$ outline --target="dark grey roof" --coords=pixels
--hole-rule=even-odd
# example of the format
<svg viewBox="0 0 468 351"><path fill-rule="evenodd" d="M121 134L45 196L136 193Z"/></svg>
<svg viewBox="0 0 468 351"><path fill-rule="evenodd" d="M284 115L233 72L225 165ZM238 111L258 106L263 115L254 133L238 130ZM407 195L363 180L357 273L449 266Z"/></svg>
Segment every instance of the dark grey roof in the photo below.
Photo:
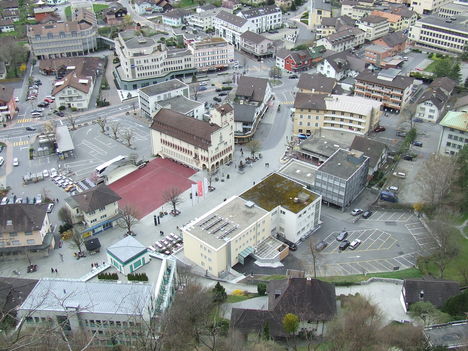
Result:
<svg viewBox="0 0 468 351"><path fill-rule="evenodd" d="M251 31L247 31L242 34L241 35L240 37L246 41L251 42L255 44L259 44L266 40L270 41L270 40L259 34L255 33Z"/></svg>
<svg viewBox="0 0 468 351"><path fill-rule="evenodd" d="M460 287L458 282L446 280L418 279L406 279L403 283L403 288L405 292L405 302L409 305L421 301L431 302L435 306L438 308L442 307L445 302L451 297L460 293ZM421 298L421 292L423 292L422 296Z"/></svg>
<svg viewBox="0 0 468 351"><path fill-rule="evenodd" d="M399 89L403 90L408 87L412 85L414 78L398 75L391 81L378 78L378 74L370 71L363 71L356 77L356 81L362 81L366 82Z"/></svg>
<svg viewBox="0 0 468 351"><path fill-rule="evenodd" d="M229 23L237 27L242 27L248 21L244 18L239 16L234 15L223 10L219 12L215 17L219 19Z"/></svg>
<svg viewBox="0 0 468 351"><path fill-rule="evenodd" d="M255 119L256 108L257 107L252 105L246 104L238 104L234 103L233 105L234 109L234 121L236 122L240 122L253 123Z"/></svg>
<svg viewBox="0 0 468 351"><path fill-rule="evenodd" d="M467 17L459 16L455 16L453 17L457 19L456 20L452 20L449 22L444 18L434 15L430 15L422 18L417 21L424 24L428 24L436 26L443 28L447 28L459 31L465 32L467 31L466 18Z"/></svg>
<svg viewBox="0 0 468 351"><path fill-rule="evenodd" d="M324 60L328 62L334 69L337 73L345 70L349 69L349 65L348 58L350 55L350 53L346 51L342 52L341 52L333 54L325 58Z"/></svg>
<svg viewBox="0 0 468 351"><path fill-rule="evenodd" d="M332 11L332 7L330 1L322 0L313 0L312 3L312 8L317 10Z"/></svg>
<svg viewBox="0 0 468 351"><path fill-rule="evenodd" d="M13 97L14 89L8 86L0 84L0 102L7 104L12 98Z"/></svg>
<svg viewBox="0 0 468 351"><path fill-rule="evenodd" d="M353 141L350 147L351 150L355 150L363 152L369 159L369 167L374 168L377 164L381 156L385 151L387 147L384 143L374 140L368 138L364 136L355 136Z"/></svg>
<svg viewBox="0 0 468 351"><path fill-rule="evenodd" d="M122 198L105 184L101 184L96 186L81 193L74 195L70 198L66 199L67 203L73 208L77 205L83 212L88 213L104 207L118 201Z"/></svg>
<svg viewBox="0 0 468 351"><path fill-rule="evenodd" d="M440 77L435 79L434 79L432 83L430 85L431 88L440 88L445 94L450 95L457 84L455 81L447 77Z"/></svg>
<svg viewBox="0 0 468 351"><path fill-rule="evenodd" d="M396 47L394 46L400 45L406 42L408 38L407 37L403 32L399 31L395 32L391 32L382 37L376 40L381 40L389 47Z"/></svg>
<svg viewBox="0 0 468 351"><path fill-rule="evenodd" d="M326 17L322 18L321 25L324 26L331 26L335 27L336 31L338 32L347 28L344 27L352 27L354 26L356 21L350 17L345 15L338 17Z"/></svg>
<svg viewBox="0 0 468 351"><path fill-rule="evenodd" d="M363 23L376 23L387 22L387 19L383 17L374 15L369 15L364 17L359 20Z"/></svg>
<svg viewBox="0 0 468 351"><path fill-rule="evenodd" d="M332 78L329 78L320 73L312 74L302 73L298 82L297 87L300 89L305 89L314 92L328 93L332 93L333 90L336 84L336 80Z"/></svg>
<svg viewBox="0 0 468 351"><path fill-rule="evenodd" d="M207 11L212 10L218 8L212 4L205 4L207 5L200 6L200 10L201 9L205 11Z"/></svg>
<svg viewBox="0 0 468 351"><path fill-rule="evenodd" d="M100 244L99 238L94 237L94 238L89 239L84 241L84 244L87 250L89 251L93 251L98 250L101 246L101 242Z"/></svg>
<svg viewBox="0 0 468 351"><path fill-rule="evenodd" d="M347 146L337 144L337 142L333 140L324 138L322 137L318 138L310 137L299 144L299 146L302 152L316 154L327 158L331 156L337 149L347 147Z"/></svg>
<svg viewBox="0 0 468 351"><path fill-rule="evenodd" d="M30 232L37 231L41 229L47 214L47 210L48 204L44 203L39 205L33 204L9 204L0 206L0 233L15 232Z"/></svg>
<svg viewBox="0 0 468 351"><path fill-rule="evenodd" d="M454 109L457 109L468 105L468 94L457 98L455 105L454 104Z"/></svg>
<svg viewBox="0 0 468 351"><path fill-rule="evenodd" d="M173 79L171 80L152 85L139 89L144 93L149 96L152 96L164 93L170 91L186 87L188 87L186 84L177 79Z"/></svg>
<svg viewBox="0 0 468 351"><path fill-rule="evenodd" d="M440 111L448 100L449 96L444 93L440 88L432 89L434 88L428 88L421 96L418 100L417 103L418 104L422 103L426 101L430 101L439 109L439 113Z"/></svg>
<svg viewBox="0 0 468 351"><path fill-rule="evenodd" d="M463 348L468 346L468 318L467 320L461 321L450 322L445 324L439 324L424 328L424 333L431 347L434 346L443 346L450 350L454 350L458 349L463 350Z"/></svg>
<svg viewBox="0 0 468 351"><path fill-rule="evenodd" d="M350 29L345 29L338 32L332 34L326 37L327 40L334 45L354 40L356 35L364 33L363 32L363 31L357 28L348 28Z"/></svg>
<svg viewBox="0 0 468 351"><path fill-rule="evenodd" d="M238 80L238 84L236 92L236 96L241 97L247 97L250 101L259 102L260 104L264 100L267 88L268 83L268 79L251 77L247 76L241 76Z"/></svg>
<svg viewBox="0 0 468 351"><path fill-rule="evenodd" d="M257 8L254 8L244 11L241 12L242 17L248 19L275 13L281 13L281 9L275 5L271 5L269 6L265 6Z"/></svg>
<svg viewBox="0 0 468 351"><path fill-rule="evenodd" d="M11 314L15 314L17 309L24 301L35 286L39 280L32 279L12 278L2 277L0 280L0 313Z"/></svg>
<svg viewBox="0 0 468 351"><path fill-rule="evenodd" d="M299 109L309 109L322 110L326 108L326 104L324 99L328 94L305 93L297 93L294 102L294 108Z"/></svg>
<svg viewBox="0 0 468 351"><path fill-rule="evenodd" d="M175 111L184 114L186 114L192 111L196 108L203 104L203 103L189 99L182 95L178 96L176 96L172 98L164 100L158 102L158 104L165 108L174 110Z"/></svg>
<svg viewBox="0 0 468 351"><path fill-rule="evenodd" d="M164 13L163 16L164 17L175 18L177 19L185 17L189 15L189 12L185 10L176 8Z"/></svg>
<svg viewBox="0 0 468 351"><path fill-rule="evenodd" d="M267 322L270 331L270 335L274 337L282 337L287 336L282 325L282 320L285 314L290 313L296 314L301 321L330 321L336 314L336 299L335 288L332 284L315 279L301 278L293 278L281 280L271 281L268 285L268 310L233 309L231 315L231 327L244 333L262 332Z"/></svg>
<svg viewBox="0 0 468 351"><path fill-rule="evenodd" d="M133 49L151 47L153 46L157 43L151 38L146 38L142 36L138 36L132 38L125 41L125 45L130 49Z"/></svg>
<svg viewBox="0 0 468 351"><path fill-rule="evenodd" d="M322 164L317 170L337 177L345 180L352 176L352 174L358 170L369 159L363 153L359 152L355 152L349 151L342 149L338 149L335 153Z"/></svg>

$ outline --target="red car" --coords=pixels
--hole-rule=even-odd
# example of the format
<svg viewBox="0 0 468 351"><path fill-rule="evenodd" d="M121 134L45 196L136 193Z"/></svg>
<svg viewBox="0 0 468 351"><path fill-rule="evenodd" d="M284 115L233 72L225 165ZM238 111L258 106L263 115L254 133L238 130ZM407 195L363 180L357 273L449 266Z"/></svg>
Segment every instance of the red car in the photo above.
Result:
<svg viewBox="0 0 468 351"><path fill-rule="evenodd" d="M382 132L386 130L385 127L379 126L375 128L374 131L374 132L379 133L377 132Z"/></svg>
<svg viewBox="0 0 468 351"><path fill-rule="evenodd" d="M54 102L55 101L49 98L45 98L44 101L48 103L49 103L49 104Z"/></svg>

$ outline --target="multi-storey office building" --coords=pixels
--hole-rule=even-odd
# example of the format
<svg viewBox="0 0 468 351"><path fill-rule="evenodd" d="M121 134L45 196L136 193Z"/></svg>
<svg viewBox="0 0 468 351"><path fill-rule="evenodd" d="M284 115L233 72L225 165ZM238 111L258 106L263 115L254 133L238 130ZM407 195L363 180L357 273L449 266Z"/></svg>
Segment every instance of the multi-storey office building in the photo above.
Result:
<svg viewBox="0 0 468 351"><path fill-rule="evenodd" d="M387 18L382 17L373 15L362 17L357 23L358 28L365 32L365 39L371 41L384 36L389 33L389 29L390 27Z"/></svg>
<svg viewBox="0 0 468 351"><path fill-rule="evenodd" d="M191 42L188 46L193 56L194 67L199 71L219 70L227 68L234 58L234 47L224 39L219 37L212 37L199 41Z"/></svg>

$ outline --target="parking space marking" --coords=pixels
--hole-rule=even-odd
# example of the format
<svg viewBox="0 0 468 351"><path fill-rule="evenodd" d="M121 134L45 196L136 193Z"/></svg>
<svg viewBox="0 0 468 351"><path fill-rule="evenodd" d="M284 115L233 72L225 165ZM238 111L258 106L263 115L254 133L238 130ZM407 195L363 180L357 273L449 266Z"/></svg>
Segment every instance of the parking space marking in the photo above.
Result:
<svg viewBox="0 0 468 351"><path fill-rule="evenodd" d="M12 146L16 147L14 146L19 146L26 145L30 144L30 140L22 140L14 142L13 141Z"/></svg>
<svg viewBox="0 0 468 351"><path fill-rule="evenodd" d="M406 222L413 218L415 216L410 212L406 211L402 212L398 211L399 212L383 212L377 211L373 213L373 215L367 220L371 221L379 221L392 222L390 221L399 222Z"/></svg>

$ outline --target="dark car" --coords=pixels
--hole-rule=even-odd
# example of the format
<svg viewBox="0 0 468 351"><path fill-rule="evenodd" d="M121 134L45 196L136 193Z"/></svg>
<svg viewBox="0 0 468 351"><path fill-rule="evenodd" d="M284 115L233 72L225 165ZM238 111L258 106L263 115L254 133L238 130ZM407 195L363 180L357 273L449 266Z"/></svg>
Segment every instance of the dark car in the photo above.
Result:
<svg viewBox="0 0 468 351"><path fill-rule="evenodd" d="M315 247L315 248L317 251L321 251L325 249L328 245L328 243L324 241L320 241L322 242L317 243Z"/></svg>
<svg viewBox="0 0 468 351"><path fill-rule="evenodd" d="M37 129L33 127L26 127L25 129L28 131L34 131Z"/></svg>
<svg viewBox="0 0 468 351"><path fill-rule="evenodd" d="M378 133L381 132L385 131L386 130L385 127L380 126L376 126L378 127L374 128L374 132Z"/></svg>
<svg viewBox="0 0 468 351"><path fill-rule="evenodd" d="M207 87L205 86L199 86L198 89L198 91L203 91L207 90Z"/></svg>
<svg viewBox="0 0 468 351"><path fill-rule="evenodd" d="M337 241L342 241L346 239L348 235L348 232L347 231L344 231L340 232L338 236L336 238Z"/></svg>
<svg viewBox="0 0 468 351"><path fill-rule="evenodd" d="M423 122L424 121L420 118L414 118L413 121L419 123Z"/></svg>
<svg viewBox="0 0 468 351"><path fill-rule="evenodd" d="M60 117L62 117L66 114L62 111L55 111L54 114Z"/></svg>
<svg viewBox="0 0 468 351"><path fill-rule="evenodd" d="M37 106L42 108L50 106L49 105L49 103L48 103L44 101L45 102L40 102Z"/></svg>
<svg viewBox="0 0 468 351"><path fill-rule="evenodd" d="M423 143L419 141L414 141L413 144L414 146L421 147L423 146Z"/></svg>
<svg viewBox="0 0 468 351"><path fill-rule="evenodd" d="M217 95L221 96L226 96L229 94L226 92L222 92Z"/></svg>
<svg viewBox="0 0 468 351"><path fill-rule="evenodd" d="M214 97L213 100L217 102L221 102L222 100L222 99L218 97Z"/></svg>
<svg viewBox="0 0 468 351"><path fill-rule="evenodd" d="M401 137L406 137L407 133L403 131L397 131L396 134L396 136Z"/></svg>
<svg viewBox="0 0 468 351"><path fill-rule="evenodd" d="M351 243L347 240L344 240L339 246L339 250L342 251L346 250L346 248L348 248L350 244Z"/></svg>
<svg viewBox="0 0 468 351"><path fill-rule="evenodd" d="M299 77L297 75L293 74L294 75L291 75L290 74L289 79L296 79Z"/></svg>
<svg viewBox="0 0 468 351"><path fill-rule="evenodd" d="M0 153L4 150L4 146L2 145L0 145Z"/></svg>
<svg viewBox="0 0 468 351"><path fill-rule="evenodd" d="M368 211L366 211L362 214L362 218L366 219L370 217L372 215L372 211L366 210Z"/></svg>
<svg viewBox="0 0 468 351"><path fill-rule="evenodd" d="M413 161L413 156L409 155L405 155L404 154L403 159L409 161Z"/></svg>

